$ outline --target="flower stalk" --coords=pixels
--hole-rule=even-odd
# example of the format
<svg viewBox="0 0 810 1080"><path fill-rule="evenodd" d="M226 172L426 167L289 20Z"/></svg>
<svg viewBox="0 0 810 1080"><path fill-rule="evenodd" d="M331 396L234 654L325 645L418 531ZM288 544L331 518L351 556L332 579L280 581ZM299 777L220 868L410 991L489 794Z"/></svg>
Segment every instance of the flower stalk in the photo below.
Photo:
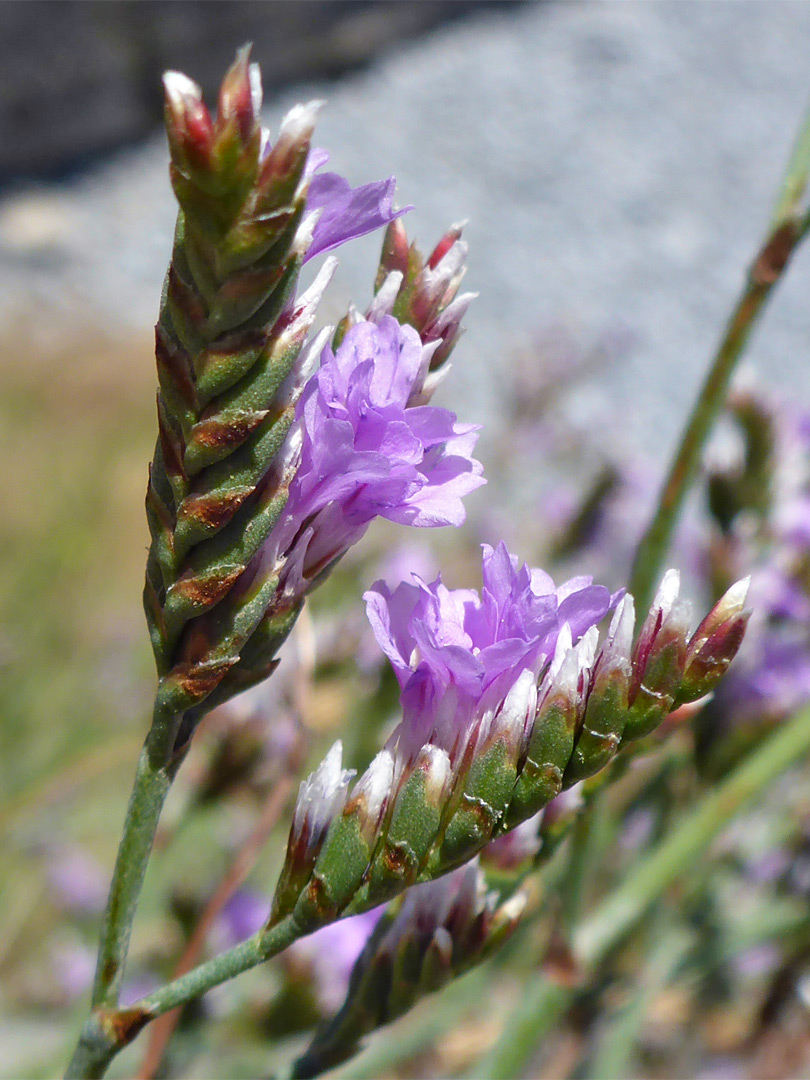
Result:
<svg viewBox="0 0 810 1080"><path fill-rule="evenodd" d="M654 515L637 549L628 585L642 612L649 602L656 579L662 569L687 492L696 474L707 439L727 397L731 377L772 293L783 275L795 251L810 229L810 211L800 209L810 175L810 113L808 109L787 168L767 234L750 267L743 290L731 315L688 420L661 491Z"/></svg>

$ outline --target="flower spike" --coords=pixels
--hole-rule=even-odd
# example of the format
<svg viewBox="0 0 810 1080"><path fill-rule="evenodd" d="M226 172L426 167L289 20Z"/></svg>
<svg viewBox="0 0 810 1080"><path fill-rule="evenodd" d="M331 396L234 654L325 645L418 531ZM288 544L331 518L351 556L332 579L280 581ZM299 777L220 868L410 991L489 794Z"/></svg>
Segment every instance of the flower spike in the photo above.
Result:
<svg viewBox="0 0 810 1080"><path fill-rule="evenodd" d="M275 145L261 123L261 84L258 70L243 48L222 83L216 118L209 113L198 87L183 74L168 72L165 83L171 181L180 207L174 245L156 335L159 436L147 491L147 514L152 535L144 599L160 679L156 715L174 728L174 754L182 754L201 714L272 672L278 648L293 624L308 591L378 515L416 525L458 524L463 518L462 497L482 482L480 466L470 458L476 429L457 424L452 413L413 407L422 398L427 360L419 334L387 315L359 327L335 354L326 345L329 330L309 339L319 302L335 266L330 258L307 291L296 298L299 271L306 260L397 219L393 178L353 189L338 175L322 171L328 155L310 145L320 101L295 106L284 119ZM353 422L353 434L345 434L344 418Z"/></svg>

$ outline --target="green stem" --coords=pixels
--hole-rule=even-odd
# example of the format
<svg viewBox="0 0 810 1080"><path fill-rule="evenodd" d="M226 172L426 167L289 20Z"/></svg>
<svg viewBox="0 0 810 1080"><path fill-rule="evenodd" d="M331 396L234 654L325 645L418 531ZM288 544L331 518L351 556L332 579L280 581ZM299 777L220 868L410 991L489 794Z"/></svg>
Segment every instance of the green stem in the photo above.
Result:
<svg viewBox="0 0 810 1080"><path fill-rule="evenodd" d="M810 709L804 709L775 732L687 816L620 885L574 935L574 955L583 966L597 966L680 875L689 871L720 831L757 795L776 779L784 770L810 753ZM544 975L537 975L526 987L498 1042L480 1063L472 1078L518 1076L541 1039L555 1026L575 996L575 989L554 984Z"/></svg>
<svg viewBox="0 0 810 1080"><path fill-rule="evenodd" d="M150 757L148 738L140 756L114 869L100 941L92 1001L93 1008L115 1006L118 1000L135 912L159 819L171 782L165 770L154 766Z"/></svg>
<svg viewBox="0 0 810 1080"><path fill-rule="evenodd" d="M794 251L807 231L807 219L801 220L797 215L798 204L803 196L810 174L810 109L805 117L783 181L767 236L748 273L746 284L731 316L688 421L659 498L655 513L638 547L631 574L629 590L634 595L639 619L643 619L650 605L686 494L698 468L705 443L725 400L732 374L774 288L781 277Z"/></svg>
<svg viewBox="0 0 810 1080"><path fill-rule="evenodd" d="M237 946L202 964L125 1009L95 1009L84 1029L65 1080L92 1080L103 1075L115 1055L133 1040L144 1026L159 1016L200 996L209 990L262 963L285 949L301 935L292 917L288 916L269 929L261 931Z"/></svg>

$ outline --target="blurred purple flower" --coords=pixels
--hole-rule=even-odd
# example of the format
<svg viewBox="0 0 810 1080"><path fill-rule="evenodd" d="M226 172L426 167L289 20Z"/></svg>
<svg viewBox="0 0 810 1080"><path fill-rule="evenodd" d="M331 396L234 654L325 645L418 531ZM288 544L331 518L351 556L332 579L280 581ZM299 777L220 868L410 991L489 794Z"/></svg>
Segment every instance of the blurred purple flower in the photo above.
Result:
<svg viewBox="0 0 810 1080"><path fill-rule="evenodd" d="M310 972L313 982L313 991L323 1012L331 1012L337 1009L345 996L351 972L371 933L385 910L385 904L365 913L340 920L324 927L308 937L297 940L285 954L285 958L305 966Z"/></svg>
<svg viewBox="0 0 810 1080"><path fill-rule="evenodd" d="M219 921L221 934L227 943L225 948L238 944L258 931L268 919L270 907L267 897L262 893L246 889L240 889L232 896L223 909Z"/></svg>
<svg viewBox="0 0 810 1080"><path fill-rule="evenodd" d="M77 913L95 914L103 911L106 902L108 887L108 875L89 854L76 845L68 845L53 851L48 869L48 880L56 901L65 908Z"/></svg>
<svg viewBox="0 0 810 1080"><path fill-rule="evenodd" d="M53 977L58 988L69 1001L84 995L93 984L96 963L95 950L83 944L58 942L51 950Z"/></svg>
<svg viewBox="0 0 810 1080"><path fill-rule="evenodd" d="M788 715L810 700L810 647L807 640L780 630L764 630L749 647L742 663L736 666L716 691L717 705L740 722L767 717L774 719Z"/></svg>

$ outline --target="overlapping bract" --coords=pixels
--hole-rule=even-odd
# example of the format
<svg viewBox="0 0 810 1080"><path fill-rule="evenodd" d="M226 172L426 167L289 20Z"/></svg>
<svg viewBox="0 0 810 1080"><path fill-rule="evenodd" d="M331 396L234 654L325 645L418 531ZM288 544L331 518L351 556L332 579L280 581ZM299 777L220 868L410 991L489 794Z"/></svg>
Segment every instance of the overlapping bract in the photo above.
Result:
<svg viewBox="0 0 810 1080"><path fill-rule="evenodd" d="M474 435L444 412L428 410L392 392L407 380L424 395L426 368L439 345L426 346L415 332L381 316L356 331L344 351L327 348L328 331L308 339L317 307L335 264L329 259L309 290L296 299L297 276L304 261L397 219L393 178L353 189L341 176L320 171L329 156L309 144L319 103L297 106L287 115L274 145L260 122L261 89L258 72L243 50L222 84L216 120L211 117L195 84L177 72L166 76L166 114L173 186L180 206L174 248L157 329L159 439L150 473L146 507L152 536L144 601L161 681L155 715L185 718L176 739L181 750L201 713L266 676L314 578L353 542L377 513L418 524L441 524L461 520L460 496L480 482L480 468L469 459ZM387 379L392 391L382 403L376 401ZM365 366L344 361L362 350Z"/></svg>
<svg viewBox="0 0 810 1080"><path fill-rule="evenodd" d="M293 824L285 866L271 921L292 912L303 931L390 899L418 881L433 880L469 860L491 840L535 815L563 790L603 769L623 744L651 733L675 707L709 692L725 672L740 643L748 615L744 608L748 582L736 584L689 636L689 606L679 599L679 574L669 570L634 644L634 605L630 595L615 598L588 579L576 579L556 589L546 574L518 566L504 546L484 551L484 593L419 582L390 591L379 585L368 596L370 618L402 686L403 718L388 743L353 788L343 784L339 801L325 791L321 802L332 822L319 851L299 857L305 834ZM613 605L615 610L600 645L597 623ZM340 757L333 747L332 774L340 773ZM301 795L309 801L311 785Z"/></svg>

